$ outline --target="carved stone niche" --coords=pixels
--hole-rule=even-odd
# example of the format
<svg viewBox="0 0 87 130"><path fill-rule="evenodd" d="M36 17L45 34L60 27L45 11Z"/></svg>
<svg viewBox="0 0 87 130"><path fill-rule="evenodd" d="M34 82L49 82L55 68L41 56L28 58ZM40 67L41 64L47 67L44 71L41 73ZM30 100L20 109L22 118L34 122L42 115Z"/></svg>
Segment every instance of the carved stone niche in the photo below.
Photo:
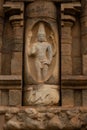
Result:
<svg viewBox="0 0 87 130"><path fill-rule="evenodd" d="M59 96L58 92L59 86L59 48L58 29L56 20L56 16L57 14L55 5L51 2L45 2L47 1L41 2L42 1L38 1L30 4L26 7L26 12L27 16L25 34L25 47L24 72L24 82L25 90L24 102L26 102L25 100L27 100L26 106L27 105L46 104L57 104L59 100ZM52 101L48 102L51 97ZM37 99L38 101L39 99L38 103L35 103ZM43 97L40 96L43 95ZM48 96L47 97L47 98L44 97ZM56 96L55 94L56 92Z"/></svg>
<svg viewBox="0 0 87 130"><path fill-rule="evenodd" d="M57 42L55 38L55 35L51 27L48 23L41 21L35 24L31 30L28 30L27 34L27 38L25 51L26 59L25 57L26 66L25 68L27 81L29 84L32 83L36 82L37 83L42 83L47 81L51 83L52 83L54 79L57 83L58 81L58 69L57 65L58 61L57 60L58 58L57 53L58 55L57 50L58 52L57 47ZM30 77L31 77L31 78L28 78ZM31 79L32 78L32 82Z"/></svg>

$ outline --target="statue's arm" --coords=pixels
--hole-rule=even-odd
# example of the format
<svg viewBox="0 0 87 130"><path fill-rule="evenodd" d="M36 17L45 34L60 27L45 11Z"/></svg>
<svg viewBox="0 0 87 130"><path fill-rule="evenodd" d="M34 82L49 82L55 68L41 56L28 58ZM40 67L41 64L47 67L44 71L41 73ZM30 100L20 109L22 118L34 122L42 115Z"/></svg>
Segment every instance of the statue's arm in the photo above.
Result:
<svg viewBox="0 0 87 130"><path fill-rule="evenodd" d="M48 48L48 53L49 65L51 63L53 55L53 53L51 45L49 45Z"/></svg>
<svg viewBox="0 0 87 130"><path fill-rule="evenodd" d="M36 45L34 45L30 48L29 52L29 56L35 55L36 53Z"/></svg>

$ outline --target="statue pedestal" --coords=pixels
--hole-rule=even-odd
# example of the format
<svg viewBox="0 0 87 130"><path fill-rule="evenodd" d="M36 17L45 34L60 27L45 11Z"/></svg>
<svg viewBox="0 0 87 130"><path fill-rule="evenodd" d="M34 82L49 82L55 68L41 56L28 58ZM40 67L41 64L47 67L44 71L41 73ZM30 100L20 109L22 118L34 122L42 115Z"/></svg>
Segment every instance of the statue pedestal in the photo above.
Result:
<svg viewBox="0 0 87 130"><path fill-rule="evenodd" d="M36 105L40 105L38 106L43 105L43 106L46 105L58 105L59 99L59 86L55 85L42 84L40 85L30 85L25 87L24 100L24 104L27 105L31 105L35 106Z"/></svg>

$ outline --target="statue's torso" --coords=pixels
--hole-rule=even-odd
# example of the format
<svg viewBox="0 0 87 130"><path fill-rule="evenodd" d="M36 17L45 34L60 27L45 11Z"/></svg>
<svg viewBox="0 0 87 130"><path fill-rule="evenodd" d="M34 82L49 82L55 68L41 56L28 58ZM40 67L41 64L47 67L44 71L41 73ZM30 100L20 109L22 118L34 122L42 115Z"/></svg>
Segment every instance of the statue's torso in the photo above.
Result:
<svg viewBox="0 0 87 130"><path fill-rule="evenodd" d="M47 52L48 48L50 45L50 44L46 42L42 42L42 43L39 42L35 44L36 52L36 59L40 61L48 60L47 59Z"/></svg>

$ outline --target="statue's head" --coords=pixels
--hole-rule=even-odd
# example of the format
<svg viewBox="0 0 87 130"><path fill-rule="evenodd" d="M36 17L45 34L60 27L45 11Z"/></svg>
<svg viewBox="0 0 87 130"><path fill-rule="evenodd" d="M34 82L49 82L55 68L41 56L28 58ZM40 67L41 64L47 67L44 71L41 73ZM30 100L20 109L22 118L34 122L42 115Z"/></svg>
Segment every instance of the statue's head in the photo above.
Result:
<svg viewBox="0 0 87 130"><path fill-rule="evenodd" d="M43 24L44 23L40 23L38 31L38 36L37 34L38 40L38 41L43 42L47 41L46 36L45 28Z"/></svg>

